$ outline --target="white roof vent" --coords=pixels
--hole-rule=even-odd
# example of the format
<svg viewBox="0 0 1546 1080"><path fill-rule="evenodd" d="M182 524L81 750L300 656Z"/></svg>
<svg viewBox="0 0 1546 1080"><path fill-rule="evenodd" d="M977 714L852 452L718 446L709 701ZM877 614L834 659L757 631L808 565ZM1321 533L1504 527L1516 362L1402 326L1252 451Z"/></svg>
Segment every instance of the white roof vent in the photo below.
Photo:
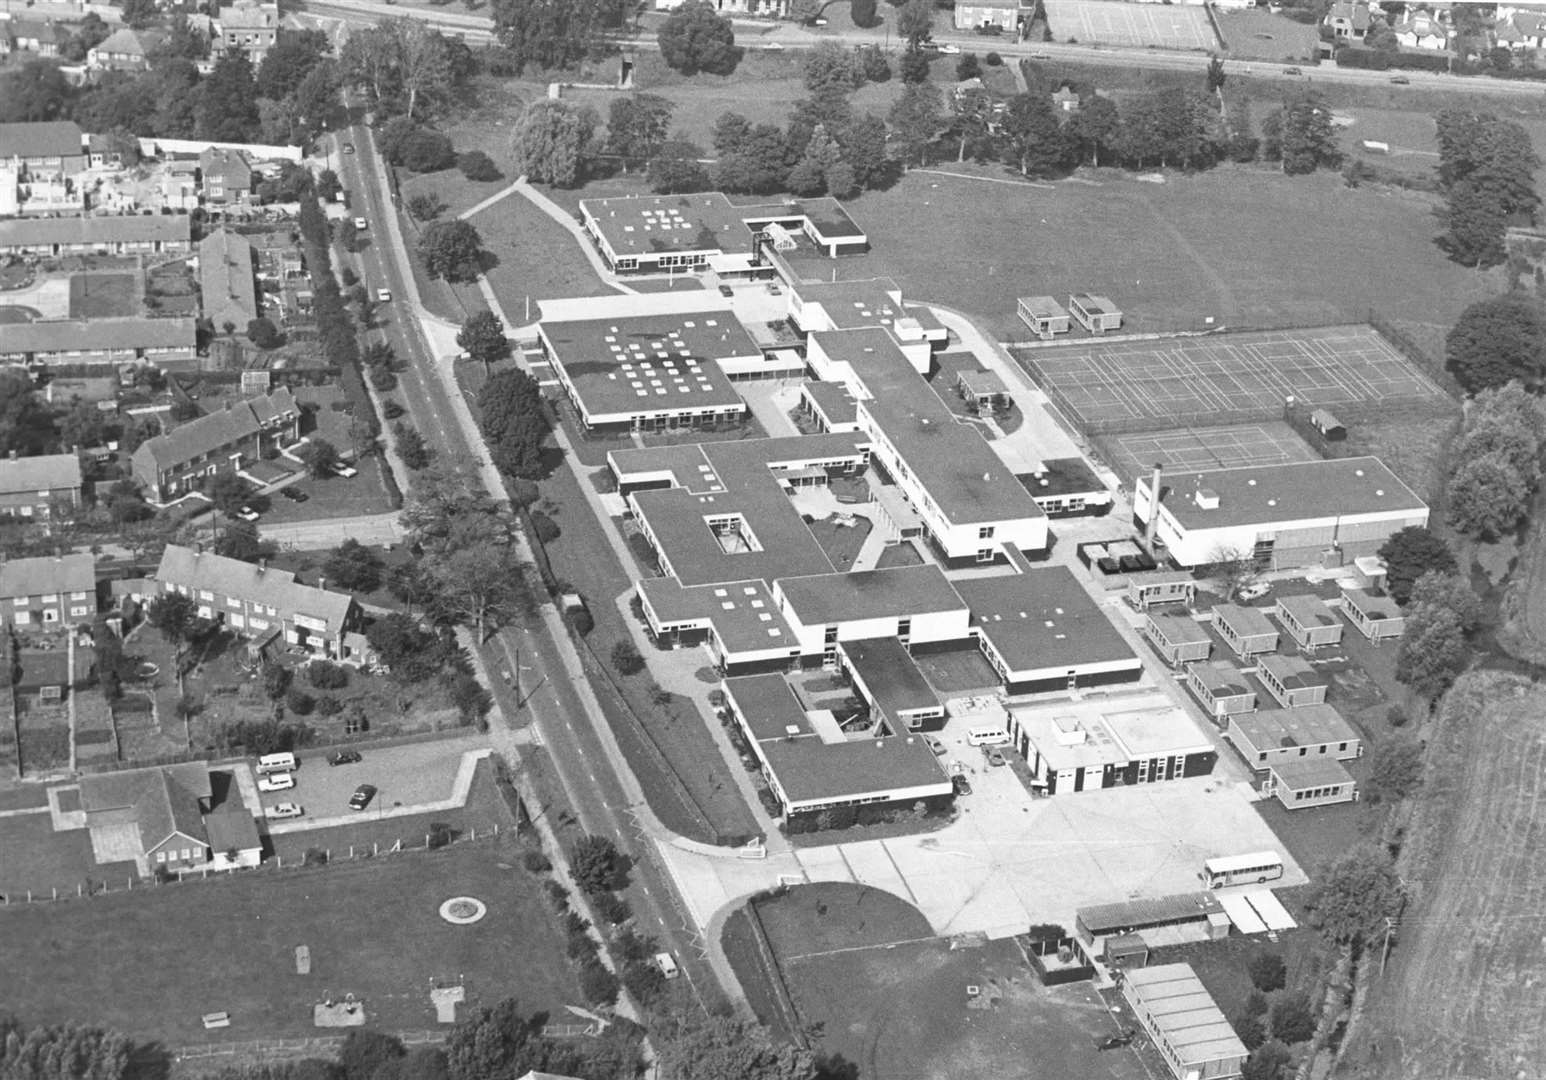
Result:
<svg viewBox="0 0 1546 1080"><path fill-rule="evenodd" d="M1220 504L1220 497L1214 489L1208 488L1200 488L1195 492L1194 501L1199 508L1205 510L1213 510L1218 508Z"/></svg>

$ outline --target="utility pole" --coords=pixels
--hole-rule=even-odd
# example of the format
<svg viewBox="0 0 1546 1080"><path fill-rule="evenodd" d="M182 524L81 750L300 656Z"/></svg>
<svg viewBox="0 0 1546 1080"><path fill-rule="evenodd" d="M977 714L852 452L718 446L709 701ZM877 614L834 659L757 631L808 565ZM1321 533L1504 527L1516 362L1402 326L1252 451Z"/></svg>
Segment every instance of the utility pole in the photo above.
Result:
<svg viewBox="0 0 1546 1080"><path fill-rule="evenodd" d="M1380 969L1380 977L1383 978L1390 945L1391 937L1395 929L1395 918L1387 916L1385 919L1385 936L1382 949Z"/></svg>

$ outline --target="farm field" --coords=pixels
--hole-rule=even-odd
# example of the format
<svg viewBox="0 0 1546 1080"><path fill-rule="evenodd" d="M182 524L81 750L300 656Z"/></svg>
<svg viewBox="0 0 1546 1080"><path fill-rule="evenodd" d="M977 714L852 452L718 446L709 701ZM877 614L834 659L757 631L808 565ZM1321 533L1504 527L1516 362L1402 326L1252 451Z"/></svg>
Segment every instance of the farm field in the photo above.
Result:
<svg viewBox="0 0 1546 1080"><path fill-rule="evenodd" d="M1535 1076L1546 1057L1546 1030L1539 1022L1546 1009L1546 935L1546 878L1538 870L1546 851L1546 692L1523 678L1497 673L1467 675L1450 694L1430 736L1429 765L1398 866L1413 893L1385 979L1376 983L1363 1023L1344 1050L1344 1058L1361 1076L1409 1080L1443 1080L1487 1076Z"/></svg>
<svg viewBox="0 0 1546 1080"><path fill-rule="evenodd" d="M1167 173L1165 184L1147 184L1113 171L1093 172L1051 188L912 171L889 191L866 193L849 210L870 238L872 253L835 262L808 256L797 261L802 272L815 278L893 276L911 299L940 303L976 315L1005 340L1024 340L1031 334L1015 315L1018 296L1088 291L1107 295L1123 310L1131 332L1200 328L1206 316L1233 327L1330 325L1364 320L1371 305L1388 319L1446 329L1467 304L1501 289L1502 271L1479 274L1446 261L1436 246L1432 199L1345 187L1336 175L1290 178L1260 171L1226 167L1193 177Z"/></svg>
<svg viewBox="0 0 1546 1080"><path fill-rule="evenodd" d="M26 1016L33 1023L97 1023L172 1046L212 1040L199 1023L204 1012L229 1011L233 1024L217 1036L223 1041L306 1036L314 1031L310 1010L325 992L362 998L370 1024L387 1030L434 1027L430 980L464 978L472 1009L518 994L524 1009L557 1011L578 997L560 933L542 898L538 880L519 868L519 848L502 840L461 844L433 853L403 855L306 870L253 872L216 880L47 904L0 907L6 988L27 987ZM438 916L440 903L459 895L472 895L487 904L488 916L471 926L453 926ZM312 974L296 975L293 949L303 943L311 950ZM0 1006L21 1005L0 989Z"/></svg>

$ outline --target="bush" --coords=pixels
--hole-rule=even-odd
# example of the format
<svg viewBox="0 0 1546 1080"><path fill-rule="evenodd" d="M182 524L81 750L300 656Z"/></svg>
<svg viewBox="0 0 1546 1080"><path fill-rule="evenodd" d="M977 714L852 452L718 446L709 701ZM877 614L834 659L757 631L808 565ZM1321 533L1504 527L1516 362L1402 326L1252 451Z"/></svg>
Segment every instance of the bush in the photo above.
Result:
<svg viewBox="0 0 1546 1080"><path fill-rule="evenodd" d="M316 661L308 665L307 674L309 683L318 689L333 690L346 688L349 684L350 678L348 669L340 665L327 661Z"/></svg>
<svg viewBox="0 0 1546 1080"><path fill-rule="evenodd" d="M458 156L457 164L466 179L477 182L487 182L496 181L502 178L502 174L490 157L482 150L472 150Z"/></svg>
<svg viewBox="0 0 1546 1080"><path fill-rule="evenodd" d="M995 51L989 51L984 58L984 65L994 67L1002 66L1004 60L999 53Z"/></svg>
<svg viewBox="0 0 1546 1080"><path fill-rule="evenodd" d="M455 840L455 832L449 824L440 822L430 824L427 836L427 847L432 850L448 846Z"/></svg>
<svg viewBox="0 0 1546 1080"><path fill-rule="evenodd" d="M877 13L877 7L876 0L851 0L850 15L854 25L862 29L870 29L880 25L881 20Z"/></svg>
<svg viewBox="0 0 1546 1080"><path fill-rule="evenodd" d="M1263 1017L1267 1014L1269 1003L1266 995L1258 991L1253 990L1247 997L1243 1006L1243 1014L1252 1016Z"/></svg>
<svg viewBox="0 0 1546 1080"><path fill-rule="evenodd" d="M589 896L598 897L625 884L626 867L624 858L610 838L603 836L591 834L582 837L571 846L568 853L571 874L577 886Z"/></svg>
<svg viewBox="0 0 1546 1080"><path fill-rule="evenodd" d="M1315 1020L1307 995L1301 992L1282 995L1274 1001L1269 1012L1269 1022L1273 1038L1290 1045L1309 1040L1315 1032Z"/></svg>
<svg viewBox="0 0 1546 1080"><path fill-rule="evenodd" d="M1235 1017L1232 1022L1235 1032L1248 1051L1253 1051L1266 1041L1266 1031L1261 1016L1244 1013Z"/></svg>
<svg viewBox="0 0 1546 1080"><path fill-rule="evenodd" d="M1247 970L1253 985L1259 992L1268 993L1284 988L1286 982L1286 966L1280 954L1264 951L1252 955L1247 963Z"/></svg>
<svg viewBox="0 0 1546 1080"><path fill-rule="evenodd" d="M412 171L421 173L438 171L456 164L457 159L450 139L441 132L421 128L409 135L402 148L402 164Z"/></svg>
<svg viewBox="0 0 1546 1080"><path fill-rule="evenodd" d="M369 374L370 383L375 390L382 393L390 392L396 389L398 385L398 379L396 374L386 367L375 367Z"/></svg>
<svg viewBox="0 0 1546 1080"><path fill-rule="evenodd" d="M291 687L288 691L285 698L286 707L297 716L306 716L312 714L316 703L312 695L296 687Z"/></svg>
<svg viewBox="0 0 1546 1080"><path fill-rule="evenodd" d="M617 672L625 677L636 675L644 669L645 663L637 648L629 641L619 641L614 646L610 655L612 665Z"/></svg>
<svg viewBox="0 0 1546 1080"><path fill-rule="evenodd" d="M550 517L539 511L535 511L530 516L534 533L538 541L545 545L555 541L562 535L559 527Z"/></svg>
<svg viewBox="0 0 1546 1080"><path fill-rule="evenodd" d="M544 893L550 905L555 912L566 912L569 908L569 895L563 885L555 880L549 880L544 883Z"/></svg>
<svg viewBox="0 0 1546 1080"><path fill-rule="evenodd" d="M284 338L272 321L265 317L259 317L249 321L247 325L247 335L250 341L259 349L270 350L278 347L284 343Z"/></svg>
<svg viewBox="0 0 1546 1080"><path fill-rule="evenodd" d="M572 609L568 614L569 621L575 632L582 637L587 635L594 629L594 620L591 613L584 607Z"/></svg>
<svg viewBox="0 0 1546 1080"><path fill-rule="evenodd" d="M343 703L336 698L326 695L319 695L316 699L317 712L323 716L332 716L337 715L343 711Z"/></svg>
<svg viewBox="0 0 1546 1080"><path fill-rule="evenodd" d="M532 873L548 873L552 868L551 860L542 851L534 850L528 850L523 854L522 862L525 869Z"/></svg>
<svg viewBox="0 0 1546 1080"><path fill-rule="evenodd" d="M629 904L621 897L613 892L607 892L596 896L593 900L594 909L607 923L613 926L618 926L628 921L632 914Z"/></svg>
<svg viewBox="0 0 1546 1080"><path fill-rule="evenodd" d="M403 406L394 399L386 399L383 403L383 415L386 420L394 420L404 415L406 411Z"/></svg>
<svg viewBox="0 0 1546 1080"><path fill-rule="evenodd" d="M429 221L436 218L447 209L447 204L437 196L426 193L411 196L407 204L409 212L417 221Z"/></svg>
<svg viewBox="0 0 1546 1080"><path fill-rule="evenodd" d="M632 998L647 1008L651 1007L666 990L666 980L659 967L647 959L636 959L628 962L623 968L622 983Z"/></svg>
<svg viewBox="0 0 1546 1080"><path fill-rule="evenodd" d="M317 847L307 848L304 854L303 861L303 865L308 866L322 866L327 864L328 860L328 854L326 850Z"/></svg>
<svg viewBox="0 0 1546 1080"><path fill-rule="evenodd" d="M582 967L579 974L579 982L582 994L593 1007L611 1006L616 1003L620 987L617 977L597 960L592 960Z"/></svg>

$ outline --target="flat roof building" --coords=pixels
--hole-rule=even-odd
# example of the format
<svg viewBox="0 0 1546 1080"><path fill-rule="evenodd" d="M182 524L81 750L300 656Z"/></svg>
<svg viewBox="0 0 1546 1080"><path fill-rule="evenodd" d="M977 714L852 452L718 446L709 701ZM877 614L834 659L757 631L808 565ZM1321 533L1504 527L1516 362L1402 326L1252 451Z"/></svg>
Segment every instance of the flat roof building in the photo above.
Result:
<svg viewBox="0 0 1546 1080"><path fill-rule="evenodd" d="M1230 922L1218 897L1210 891L1132 899L1076 909L1075 933L1088 948L1098 951L1106 939L1129 934L1151 935L1155 940L1144 939L1152 946L1167 936L1165 932L1180 928L1184 940L1215 940L1228 936Z"/></svg>
<svg viewBox="0 0 1546 1080"><path fill-rule="evenodd" d="M1010 738L1048 795L1164 781L1211 774L1218 757L1214 745L1189 714L1162 693L1153 693L1010 708Z"/></svg>
<svg viewBox="0 0 1546 1080"><path fill-rule="evenodd" d="M1050 340L1055 334L1068 333L1071 329L1071 317L1069 312L1051 296L1020 297L1017 304L1018 317L1041 338Z"/></svg>
<svg viewBox="0 0 1546 1080"><path fill-rule="evenodd" d="M772 586L781 610L800 642L803 654L835 660L839 642L879 637L896 637L909 646L966 641L969 637L968 607L938 566L924 565L866 571L780 578Z"/></svg>
<svg viewBox="0 0 1546 1080"><path fill-rule="evenodd" d="M1357 730L1331 705L1317 704L1297 708L1266 709L1229 716L1226 737L1249 766L1259 772L1275 763L1305 760L1348 760L1362 756L1363 746Z"/></svg>
<svg viewBox="0 0 1546 1080"><path fill-rule="evenodd" d="M839 666L851 676L856 690L892 731L917 731L941 727L945 717L945 709L938 695L920 670L905 646L895 638L882 637L844 641L838 645Z"/></svg>
<svg viewBox="0 0 1546 1080"><path fill-rule="evenodd" d="M1377 595L1361 589L1344 589L1342 611L1365 638L1375 642L1400 637L1404 632L1404 613L1395 600L1387 595Z"/></svg>
<svg viewBox="0 0 1546 1080"><path fill-rule="evenodd" d="M1301 658L1273 654L1262 657L1258 664L1256 676L1277 703L1286 708L1322 704L1325 699L1329 680Z"/></svg>
<svg viewBox="0 0 1546 1080"><path fill-rule="evenodd" d="M1176 1080L1220 1080L1241 1075L1248 1051L1188 963L1174 963L1130 970L1124 974L1121 993L1155 1044Z"/></svg>
<svg viewBox="0 0 1546 1080"><path fill-rule="evenodd" d="M808 712L786 680L779 675L764 674L728 679L722 684L730 711L752 747L772 791L790 818L840 807L892 803L946 803L954 796L951 781L921 735L865 732L850 737L830 713Z"/></svg>
<svg viewBox="0 0 1546 1080"><path fill-rule="evenodd" d="M1231 603L1215 605L1212 611L1214 629L1237 656L1247 658L1259 653L1275 651L1278 644L1278 632L1261 609Z"/></svg>
<svg viewBox="0 0 1546 1080"><path fill-rule="evenodd" d="M1218 561L1219 552L1243 552L1277 569L1319 564L1327 550L1338 549L1347 560L1376 552L1389 536L1403 527L1427 525L1428 506L1376 457L1361 457L1172 473L1163 477L1156 536L1176 563L1187 568ZM1138 523L1147 524L1152 513L1151 476L1137 478L1133 512Z"/></svg>
<svg viewBox="0 0 1546 1080"><path fill-rule="evenodd" d="M1314 649L1319 647L1340 644L1344 625L1321 598L1310 593L1278 597L1272 612L1295 643L1302 649Z"/></svg>
<svg viewBox="0 0 1546 1080"><path fill-rule="evenodd" d="M1200 623L1189 615L1149 612L1144 620L1143 633L1166 663L1174 667L1207 659L1211 652L1212 640Z"/></svg>
<svg viewBox="0 0 1546 1080"><path fill-rule="evenodd" d="M1190 664L1186 670L1186 682L1209 715L1217 720L1241 712L1247 712L1255 708L1257 695L1242 672L1231 664L1221 661L1207 661Z"/></svg>
<svg viewBox="0 0 1546 1080"><path fill-rule="evenodd" d="M705 643L717 668L731 676L785 670L800 660L800 646L763 580L752 580L685 587L674 578L647 578L638 582L638 592L652 635L679 644Z"/></svg>
<svg viewBox="0 0 1546 1080"><path fill-rule="evenodd" d="M1274 795L1286 809L1295 810L1358 801L1359 796L1355 780L1342 764L1334 759L1314 759L1279 761L1269 764L1266 777L1262 785L1262 793Z"/></svg>
<svg viewBox="0 0 1546 1080"><path fill-rule="evenodd" d="M1074 294L1069 297L1068 307L1074 319L1089 332L1098 334L1121 328L1123 316L1121 311L1108 297L1092 294Z"/></svg>

